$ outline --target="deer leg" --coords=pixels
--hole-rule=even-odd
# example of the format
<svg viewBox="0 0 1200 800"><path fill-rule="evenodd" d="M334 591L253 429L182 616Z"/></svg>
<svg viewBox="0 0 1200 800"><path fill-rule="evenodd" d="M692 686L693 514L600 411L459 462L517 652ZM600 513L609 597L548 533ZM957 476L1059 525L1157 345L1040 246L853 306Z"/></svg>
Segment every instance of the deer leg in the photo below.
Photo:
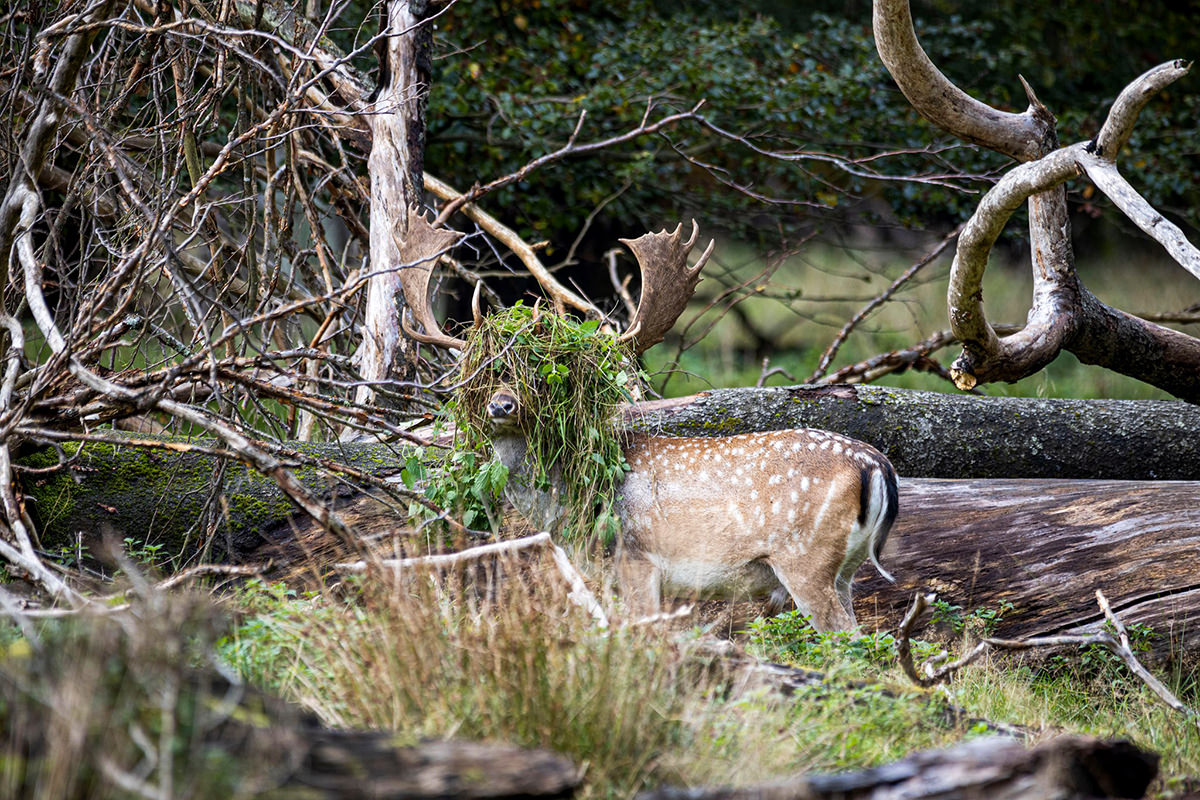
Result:
<svg viewBox="0 0 1200 800"><path fill-rule="evenodd" d="M823 586L821 581L807 580L800 583L788 579L788 571L768 561L780 582L792 597L801 613L809 617L814 628L821 632L836 630L851 630L857 625L850 605L847 586L845 599L839 586L833 581ZM804 571L796 571L796 575L804 575Z"/></svg>
<svg viewBox="0 0 1200 800"><path fill-rule="evenodd" d="M656 613L661 610L661 571L647 559L626 554L618 554L616 561L616 572L621 595L627 609L632 616L643 616Z"/></svg>
<svg viewBox="0 0 1200 800"><path fill-rule="evenodd" d="M789 591L782 585L772 591L766 604L764 610L765 617L773 617L787 610L791 596Z"/></svg>

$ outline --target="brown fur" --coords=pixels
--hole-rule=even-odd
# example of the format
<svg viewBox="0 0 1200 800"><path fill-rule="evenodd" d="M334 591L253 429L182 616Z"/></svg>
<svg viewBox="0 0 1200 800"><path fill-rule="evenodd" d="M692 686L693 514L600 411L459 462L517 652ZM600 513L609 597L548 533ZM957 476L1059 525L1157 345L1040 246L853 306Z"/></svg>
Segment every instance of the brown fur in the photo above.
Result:
<svg viewBox="0 0 1200 800"><path fill-rule="evenodd" d="M885 457L869 445L832 433L809 428L708 438L633 435L624 449L630 467L615 507L623 526L617 552L617 572L623 598L635 614L657 611L663 596L740 599L771 594L781 602L788 594L819 630L850 629L856 625L849 595L852 574L868 558L890 579L877 560L896 512L895 472ZM553 530L561 519L556 497L522 486L524 438L514 425L516 400L503 390L488 404L496 429L493 446L510 470L509 498L536 526Z"/></svg>

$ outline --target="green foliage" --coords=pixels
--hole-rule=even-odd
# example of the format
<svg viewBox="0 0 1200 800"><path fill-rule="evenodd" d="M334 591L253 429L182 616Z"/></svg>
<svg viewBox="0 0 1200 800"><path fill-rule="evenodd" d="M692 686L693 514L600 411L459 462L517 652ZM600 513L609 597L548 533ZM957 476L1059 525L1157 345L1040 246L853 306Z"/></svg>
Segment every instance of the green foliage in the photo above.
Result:
<svg viewBox="0 0 1200 800"><path fill-rule="evenodd" d="M849 669L855 672L874 671L894 665L897 652L895 638L890 632L837 631L821 633L812 628L808 617L794 609L770 618L759 618L749 623L750 643L753 650L760 658L824 670L834 669L839 672ZM932 653L934 645L915 643L914 651L920 654Z"/></svg>
<svg viewBox="0 0 1200 800"><path fill-rule="evenodd" d="M492 432L485 408L493 393L504 387L518 398L520 427L526 432L533 469L532 483L539 488L549 488L555 475L562 477L570 516L565 536L584 538L594 534L607 543L614 540L618 524L610 508L626 469L620 439L613 425L613 416L639 378L629 349L592 320L581 322L518 304L511 308L486 317L472 330L453 410L461 436L460 445L466 453L486 453ZM492 491L509 477L490 464L472 477L473 457L464 457L464 483Z"/></svg>
<svg viewBox="0 0 1200 800"><path fill-rule="evenodd" d="M757 4L752 11L720 3L673 5L633 0L589 8L574 0L503 0L444 17L438 34L449 55L437 60L430 102L428 164L460 185L507 173L564 143L584 109L588 114L581 140L596 140L635 128L653 97L660 111L685 109L704 98L706 117L770 150L800 149L862 159L897 150L897 155L868 164L891 176L967 173L966 187L980 191L1006 161L967 145L946 150L947 137L919 118L896 89L874 51L869 4ZM689 213L723 226L736 238L753 242L761 231L865 219L871 223L882 199L900 222L922 226L963 219L979 197L940 185L880 182L814 162L772 161L693 125L548 168L491 199L531 239L549 239L552 257L573 240L585 217L614 195L590 226L602 242ZM1027 102L1016 76L1024 75L1059 119L1060 138L1065 143L1092 138L1119 89L1154 63L1194 55L1184 33L1195 10L1162 3L1076 0L1050 7L1012 1L999 4L936 2L916 9L918 34L937 65L966 91L1004 110L1022 110ZM1198 201L1194 159L1199 100L1191 77L1153 101L1138 129L1122 168L1155 205L1174 210L1196 225ZM788 202L772 209L723 185L681 154L709 163L714 173ZM1090 214L1101 208L1091 196L1079 199Z"/></svg>
<svg viewBox="0 0 1200 800"><path fill-rule="evenodd" d="M990 636L1002 619L1014 610L1014 605L1007 601L1001 601L998 608L979 607L970 612L965 612L962 606L952 604L944 600L936 599L930 604L932 610L931 621L948 625L956 634L968 631L977 636Z"/></svg>
<svg viewBox="0 0 1200 800"><path fill-rule="evenodd" d="M434 506L444 511L467 528L478 529L485 526L494 531L499 528L498 499L508 479L508 467L494 460L486 460L473 450L456 448L448 452L438 451L432 454L424 448L418 448L407 460L401 472L401 479L409 490L423 487L424 494ZM418 503L412 503L409 510L410 517L422 518L430 523L437 518L434 511Z"/></svg>

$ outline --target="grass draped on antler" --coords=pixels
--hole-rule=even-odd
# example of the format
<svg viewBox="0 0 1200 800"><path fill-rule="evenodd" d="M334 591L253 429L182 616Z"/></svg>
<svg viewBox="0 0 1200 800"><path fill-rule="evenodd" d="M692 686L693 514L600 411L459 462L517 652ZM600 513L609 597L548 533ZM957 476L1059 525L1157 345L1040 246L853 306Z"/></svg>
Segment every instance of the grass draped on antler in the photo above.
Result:
<svg viewBox="0 0 1200 800"><path fill-rule="evenodd" d="M493 392L504 387L516 394L522 414L521 427L527 434L535 486L549 488L556 467L566 490L569 520L563 535L568 538L599 537L605 544L614 540L618 527L611 507L626 469L619 432L612 419L621 403L630 399L630 389L638 379L632 351L592 320L581 322L519 304L484 318L472 330L462 366L462 380L456 396L455 417L467 448L488 453L491 430L485 407Z"/></svg>

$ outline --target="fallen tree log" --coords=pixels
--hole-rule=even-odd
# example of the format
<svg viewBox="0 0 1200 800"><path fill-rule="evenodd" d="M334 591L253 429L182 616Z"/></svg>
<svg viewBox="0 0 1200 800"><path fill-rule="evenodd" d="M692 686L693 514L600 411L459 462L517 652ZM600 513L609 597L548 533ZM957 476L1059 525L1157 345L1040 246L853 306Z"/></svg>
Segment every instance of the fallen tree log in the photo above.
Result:
<svg viewBox="0 0 1200 800"><path fill-rule="evenodd" d="M1062 736L1030 749L1008 738L977 739L949 749L915 753L901 760L875 768L830 775L806 775L767 784L741 788L666 788L640 793L637 800L804 800L888 798L971 798L982 800L1019 797L1025 800L1067 800L1071 798L1141 798L1157 772L1158 757L1125 742L1100 740L1081 736Z"/></svg>
<svg viewBox="0 0 1200 800"><path fill-rule="evenodd" d="M1200 581L1195 566L1200 558L1200 482L1168 482L1005 480L981 481L901 479L900 512L882 557L898 580L893 586L871 570L859 571L854 606L858 620L867 628L892 629L898 624L915 592L936 592L939 598L968 616L977 608L1003 613L994 633L1005 638L1097 631L1104 617L1095 604L1095 590L1101 589L1123 621L1148 626L1155 634L1148 643L1159 658L1200 649Z"/></svg>
<svg viewBox="0 0 1200 800"><path fill-rule="evenodd" d="M1101 478L1135 480L1200 480L1200 407L1185 402L988 397L895 389L877 386L828 386L718 389L686 397L640 403L626 410L626 420L636 428L673 435L715 435L796 427L814 427L835 431L866 441L888 456L902 476L936 478Z"/></svg>
<svg viewBox="0 0 1200 800"><path fill-rule="evenodd" d="M683 398L635 404L625 414L633 427L681 435L712 435L795 426L823 427L868 441L889 456L902 476L915 477L978 478L1082 478L1200 480L1200 407L1178 402L1094 401L975 397L864 386L808 388L793 387L714 390ZM24 475L20 485L49 552L72 548L106 530L121 538L167 543L167 552L184 554L204 542L215 542L226 557L239 561L277 530L285 541L294 522L295 508L271 480L206 452L204 447L181 453L177 449L157 451L108 443L62 444L70 461L57 472L49 470L60 460L50 447L25 453L20 462L40 472ZM395 476L413 451L412 444L289 444L316 457L348 465L378 477ZM403 519L403 503L368 503L347 484L311 467L295 470L302 483L327 497L338 495L337 507L367 531Z"/></svg>

